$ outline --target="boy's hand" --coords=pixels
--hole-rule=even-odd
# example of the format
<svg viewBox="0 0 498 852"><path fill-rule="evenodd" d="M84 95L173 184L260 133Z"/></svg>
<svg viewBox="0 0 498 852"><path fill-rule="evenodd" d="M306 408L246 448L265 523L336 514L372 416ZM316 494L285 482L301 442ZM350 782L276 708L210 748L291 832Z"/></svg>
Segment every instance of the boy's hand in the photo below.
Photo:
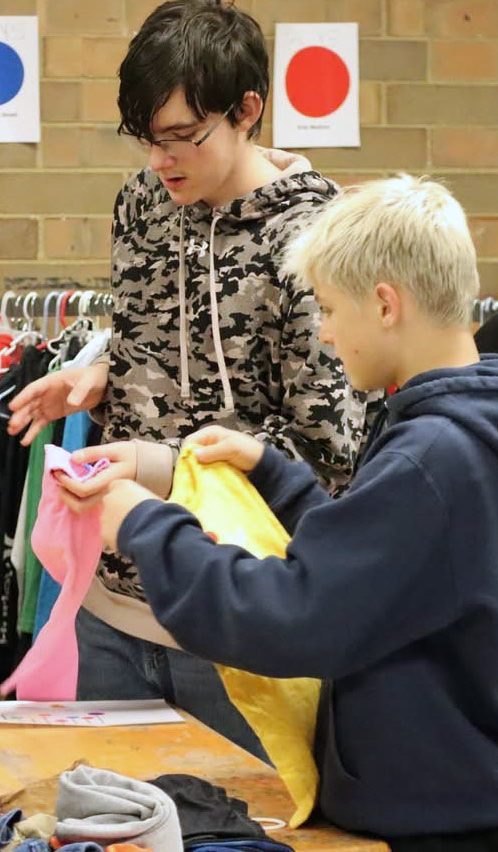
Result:
<svg viewBox="0 0 498 852"><path fill-rule="evenodd" d="M131 510L145 500L152 499L159 499L154 494L135 482L127 480L119 480L111 483L103 499L101 519L101 531L104 547L113 551L117 550L117 536L122 523Z"/></svg>
<svg viewBox="0 0 498 852"><path fill-rule="evenodd" d="M73 461L80 463L93 463L103 458L107 458L111 462L110 466L85 482L80 482L71 478L62 472L57 472L55 476L60 486L60 498L73 512L82 513L93 507L102 500L110 485L116 480L132 480L136 479L137 461L137 450L135 442L117 442L109 444L91 447L74 452L71 457Z"/></svg>
<svg viewBox="0 0 498 852"><path fill-rule="evenodd" d="M185 443L194 443L198 445L194 450L199 462L208 463L218 461L225 461L244 472L250 472L259 463L264 451L264 445L255 438L247 434L228 429L220 426L213 425L204 428L189 436Z"/></svg>
<svg viewBox="0 0 498 852"><path fill-rule="evenodd" d="M108 379L108 364L101 363L82 368L70 368L52 373L29 384L10 402L9 407L13 413L8 424L9 435L16 435L29 424L31 425L20 443L27 447L48 423L78 411L90 409L99 404L103 398Z"/></svg>

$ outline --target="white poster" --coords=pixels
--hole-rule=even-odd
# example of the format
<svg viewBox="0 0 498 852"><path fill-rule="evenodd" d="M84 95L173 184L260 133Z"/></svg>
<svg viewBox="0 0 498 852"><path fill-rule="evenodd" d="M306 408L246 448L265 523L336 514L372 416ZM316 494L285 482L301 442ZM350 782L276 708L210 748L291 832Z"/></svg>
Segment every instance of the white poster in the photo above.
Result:
<svg viewBox="0 0 498 852"><path fill-rule="evenodd" d="M183 717L161 699L151 699L149 700L125 700L61 702L10 701L0 702L0 724L82 727L97 727L183 723Z"/></svg>
<svg viewBox="0 0 498 852"><path fill-rule="evenodd" d="M0 142L40 142L39 72L38 41L38 18L34 16L0 16Z"/></svg>
<svg viewBox="0 0 498 852"><path fill-rule="evenodd" d="M356 147L360 145L359 119L359 91L358 28L356 23L280 24L276 24L275 48L273 120L273 144L277 147L291 148L312 147Z"/></svg>

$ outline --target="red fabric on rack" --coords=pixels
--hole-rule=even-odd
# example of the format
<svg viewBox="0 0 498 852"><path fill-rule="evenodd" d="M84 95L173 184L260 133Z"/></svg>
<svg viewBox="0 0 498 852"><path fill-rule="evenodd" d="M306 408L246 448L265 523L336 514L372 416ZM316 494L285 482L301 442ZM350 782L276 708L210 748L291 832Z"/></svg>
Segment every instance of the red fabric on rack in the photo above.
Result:
<svg viewBox="0 0 498 852"><path fill-rule="evenodd" d="M19 359L16 353L12 352L7 355L2 355L1 350L0 352L0 369L5 370L9 368L13 363L17 363ZM4 349L8 348L14 340L13 336L7 333L0 333L0 350Z"/></svg>
<svg viewBox="0 0 498 852"><path fill-rule="evenodd" d="M68 302L71 297L75 292L74 290L69 290L61 297L61 301L59 313L59 318L61 326L65 328L67 324L66 319L66 310Z"/></svg>

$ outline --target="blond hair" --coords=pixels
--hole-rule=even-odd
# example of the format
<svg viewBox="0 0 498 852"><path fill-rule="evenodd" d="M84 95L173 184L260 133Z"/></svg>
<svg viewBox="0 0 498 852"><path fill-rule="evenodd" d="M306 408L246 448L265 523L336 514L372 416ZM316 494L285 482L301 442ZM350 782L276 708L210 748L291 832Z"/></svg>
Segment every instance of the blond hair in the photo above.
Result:
<svg viewBox="0 0 498 852"><path fill-rule="evenodd" d="M286 250L283 265L284 274L295 275L301 284L334 285L360 299L381 281L404 287L410 292L421 310L443 325L465 324L470 321L473 303L479 292L479 284L475 250L463 209L447 189L439 183L401 173L394 178L375 180L347 188L308 222L301 233L291 241Z"/></svg>

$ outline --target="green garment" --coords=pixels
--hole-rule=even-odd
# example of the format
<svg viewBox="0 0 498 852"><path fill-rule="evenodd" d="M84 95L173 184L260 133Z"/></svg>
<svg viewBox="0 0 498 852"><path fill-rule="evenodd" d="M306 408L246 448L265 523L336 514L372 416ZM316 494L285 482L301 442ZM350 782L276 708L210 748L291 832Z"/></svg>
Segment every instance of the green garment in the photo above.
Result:
<svg viewBox="0 0 498 852"><path fill-rule="evenodd" d="M21 609L18 621L18 632L32 633L34 628L42 566L32 550L31 543L31 535L36 519L41 495L44 464L44 452L45 444L52 442L54 424L48 424L36 437L31 446L28 465L27 478L27 499L26 522L24 537L26 547Z"/></svg>

